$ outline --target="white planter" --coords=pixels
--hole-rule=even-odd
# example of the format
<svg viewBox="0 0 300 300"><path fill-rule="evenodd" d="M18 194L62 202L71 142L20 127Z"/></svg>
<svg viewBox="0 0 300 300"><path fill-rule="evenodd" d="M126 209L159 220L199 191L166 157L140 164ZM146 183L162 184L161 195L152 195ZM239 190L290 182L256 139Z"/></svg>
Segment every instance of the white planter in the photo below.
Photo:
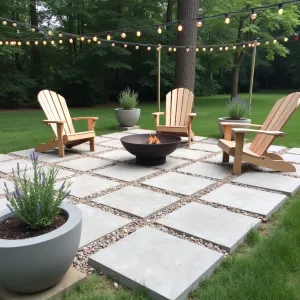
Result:
<svg viewBox="0 0 300 300"><path fill-rule="evenodd" d="M115 111L116 118L120 125L124 127L131 127L135 126L140 117L140 110L141 109L137 108L130 110L125 110L120 108L116 108Z"/></svg>
<svg viewBox="0 0 300 300"><path fill-rule="evenodd" d="M45 234L31 238L15 240L0 239L0 285L12 291L20 293L33 293L45 290L53 286L59 282L66 273L70 267L78 250L81 234L82 218L82 214L80 209L74 205L68 203L64 203L60 206L63 212L68 218L65 224L55 230ZM8 212L0 215L0 222L15 214L12 212Z"/></svg>
<svg viewBox="0 0 300 300"><path fill-rule="evenodd" d="M218 118L218 122L219 130L222 136L223 139L224 135L224 130L222 125L220 124L223 123L227 122L230 123L238 123L247 124L251 124L251 119L244 118L239 120L232 120L226 117L220 117L222 118ZM232 128L240 128L238 125L236 126L232 126ZM231 139L233 140L234 138L234 134L232 133ZM248 128L251 126L244 126L242 128Z"/></svg>

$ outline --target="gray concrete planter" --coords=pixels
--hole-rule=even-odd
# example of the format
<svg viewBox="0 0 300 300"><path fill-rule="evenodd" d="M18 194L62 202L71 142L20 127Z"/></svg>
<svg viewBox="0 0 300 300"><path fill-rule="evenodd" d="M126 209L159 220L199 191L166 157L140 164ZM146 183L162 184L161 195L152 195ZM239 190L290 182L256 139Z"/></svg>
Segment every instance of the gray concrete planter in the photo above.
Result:
<svg viewBox="0 0 300 300"><path fill-rule="evenodd" d="M222 127L221 122L229 122L236 123L251 124L251 119L243 118L245 119L236 120L232 120L225 117L220 117L222 118L218 118L218 122L219 130L222 136L222 138L224 137L224 133L223 126ZM234 134L232 133L231 139L233 140L234 138ZM231 128L237 128L240 126L234 126ZM242 127L244 128L248 128L251 126L245 126L247 127Z"/></svg>
<svg viewBox="0 0 300 300"><path fill-rule="evenodd" d="M137 108L130 110L125 110L120 108L116 108L115 111L116 118L120 125L124 127L131 127L135 126L140 117L140 110L141 109Z"/></svg>
<svg viewBox="0 0 300 300"><path fill-rule="evenodd" d="M14 240L8 240L0 239L0 285L12 291L20 293L32 293L41 291L50 288L60 281L70 267L78 250L81 235L82 217L81 209L69 203L63 203L61 207L64 214L68 215L68 219L66 223L57 229L44 235L26 239ZM15 213L8 212L0 217L0 221L6 219Z"/></svg>

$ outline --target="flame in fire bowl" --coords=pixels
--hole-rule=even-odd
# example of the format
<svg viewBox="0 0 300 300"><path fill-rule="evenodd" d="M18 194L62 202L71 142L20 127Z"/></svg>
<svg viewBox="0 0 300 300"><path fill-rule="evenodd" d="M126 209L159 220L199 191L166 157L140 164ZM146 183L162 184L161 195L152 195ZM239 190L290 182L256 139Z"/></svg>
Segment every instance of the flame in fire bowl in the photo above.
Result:
<svg viewBox="0 0 300 300"><path fill-rule="evenodd" d="M121 141L125 149L132 154L136 156L136 163L141 165L150 166L160 165L166 163L166 156L170 154L176 150L180 144L181 138L179 137L159 134L155 135L143 134L136 134L134 135L129 135L121 138Z"/></svg>

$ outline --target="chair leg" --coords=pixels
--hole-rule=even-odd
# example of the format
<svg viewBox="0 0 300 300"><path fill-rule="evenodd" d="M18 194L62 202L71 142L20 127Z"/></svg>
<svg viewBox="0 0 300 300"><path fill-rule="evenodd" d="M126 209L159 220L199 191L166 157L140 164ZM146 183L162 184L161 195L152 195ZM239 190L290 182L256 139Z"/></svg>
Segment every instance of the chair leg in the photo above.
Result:
<svg viewBox="0 0 300 300"><path fill-rule="evenodd" d="M224 151L223 150L222 161L224 163L228 163L229 161L229 154L228 154Z"/></svg>
<svg viewBox="0 0 300 300"><path fill-rule="evenodd" d="M90 141L90 151L94 152L95 150L95 138L92 138Z"/></svg>
<svg viewBox="0 0 300 300"><path fill-rule="evenodd" d="M63 158L65 155L64 149L63 136L63 124L57 124L57 132L58 144L59 156Z"/></svg>
<svg viewBox="0 0 300 300"><path fill-rule="evenodd" d="M242 134L236 134L235 138L236 144L234 159L233 170L234 175L239 175L241 174L242 162L243 149L244 139L244 133L240 133Z"/></svg>

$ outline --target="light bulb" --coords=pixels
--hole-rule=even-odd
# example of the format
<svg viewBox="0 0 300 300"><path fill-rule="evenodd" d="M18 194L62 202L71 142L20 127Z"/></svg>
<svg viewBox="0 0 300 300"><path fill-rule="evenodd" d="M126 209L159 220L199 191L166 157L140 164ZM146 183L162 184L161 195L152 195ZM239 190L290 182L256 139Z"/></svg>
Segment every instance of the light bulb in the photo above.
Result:
<svg viewBox="0 0 300 300"><path fill-rule="evenodd" d="M223 47L221 45L219 49L221 52L223 49Z"/></svg>
<svg viewBox="0 0 300 300"><path fill-rule="evenodd" d="M227 12L225 15L225 23L227 24L231 23L230 22L229 14Z"/></svg>
<svg viewBox="0 0 300 300"><path fill-rule="evenodd" d="M269 45L269 41L267 40L265 44L268 45Z"/></svg>
<svg viewBox="0 0 300 300"><path fill-rule="evenodd" d="M189 53L190 49L187 45L186 50L187 53L188 51Z"/></svg>
<svg viewBox="0 0 300 300"><path fill-rule="evenodd" d="M162 33L162 29L161 29L160 25L156 25L157 29L157 31L160 35Z"/></svg>
<svg viewBox="0 0 300 300"><path fill-rule="evenodd" d="M252 45L250 42L248 45L249 49Z"/></svg>
<svg viewBox="0 0 300 300"><path fill-rule="evenodd" d="M261 42L257 42L256 45L256 46L260 46L261 44Z"/></svg>
<svg viewBox="0 0 300 300"><path fill-rule="evenodd" d="M256 45L257 44L253 43L252 42L251 47L255 47Z"/></svg>
<svg viewBox="0 0 300 300"><path fill-rule="evenodd" d="M125 42L124 47L125 48L129 47L128 46Z"/></svg>
<svg viewBox="0 0 300 300"><path fill-rule="evenodd" d="M126 33L123 31L121 34L122 39L123 38L126 38Z"/></svg>
<svg viewBox="0 0 300 300"><path fill-rule="evenodd" d="M236 50L236 45L234 45L233 48L233 50Z"/></svg>
<svg viewBox="0 0 300 300"><path fill-rule="evenodd" d="M63 35L62 33L59 33L58 36L59 37L61 38Z"/></svg>
<svg viewBox="0 0 300 300"><path fill-rule="evenodd" d="M88 39L87 42L90 43L91 43L91 39Z"/></svg>
<svg viewBox="0 0 300 300"><path fill-rule="evenodd" d="M205 52L206 50L205 46L204 48L203 46L202 51Z"/></svg>
<svg viewBox="0 0 300 300"><path fill-rule="evenodd" d="M170 53L172 51L172 47L169 47L168 50Z"/></svg>
<svg viewBox="0 0 300 300"><path fill-rule="evenodd" d="M198 28L202 27L203 23L202 22L202 18L199 18L197 22L197 26Z"/></svg>
<svg viewBox="0 0 300 300"><path fill-rule="evenodd" d="M49 29L48 34L49 36L53 35L52 31L50 30Z"/></svg>
<svg viewBox="0 0 300 300"><path fill-rule="evenodd" d="M173 52L176 52L177 50L175 46L173 49Z"/></svg>
<svg viewBox="0 0 300 300"><path fill-rule="evenodd" d="M7 25L7 21L4 19L2 22L3 25Z"/></svg>
<svg viewBox="0 0 300 300"><path fill-rule="evenodd" d="M28 41L26 41L26 45L29 46L30 44L30 42Z"/></svg>
<svg viewBox="0 0 300 300"><path fill-rule="evenodd" d="M197 52L199 52L199 48L197 46L196 51Z"/></svg>
<svg viewBox="0 0 300 300"><path fill-rule="evenodd" d="M109 32L107 32L106 40L107 38L107 40L111 40L111 36Z"/></svg>
<svg viewBox="0 0 300 300"><path fill-rule="evenodd" d="M83 37L82 35L80 38L81 41L84 41L85 39L84 35Z"/></svg>
<svg viewBox="0 0 300 300"><path fill-rule="evenodd" d="M0 45L3 45L3 43L4 42L0 41Z"/></svg>
<svg viewBox="0 0 300 300"><path fill-rule="evenodd" d="M139 49L139 45L137 44L135 47L136 51L137 50Z"/></svg>
<svg viewBox="0 0 300 300"><path fill-rule="evenodd" d="M43 45L46 45L48 43L45 41L43 41Z"/></svg>
<svg viewBox="0 0 300 300"><path fill-rule="evenodd" d="M55 43L55 41L53 40L51 40L51 44L54 45Z"/></svg>
<svg viewBox="0 0 300 300"><path fill-rule="evenodd" d="M251 11L251 19L254 20L257 18L257 14L255 9L253 8Z"/></svg>
<svg viewBox="0 0 300 300"><path fill-rule="evenodd" d="M111 45L113 48L115 45L114 41Z"/></svg>
<svg viewBox="0 0 300 300"><path fill-rule="evenodd" d="M225 48L225 51L228 51L229 49L227 45Z"/></svg>
<svg viewBox="0 0 300 300"><path fill-rule="evenodd" d="M13 27L17 27L17 23L16 25L15 21L12 25Z"/></svg>
<svg viewBox="0 0 300 300"><path fill-rule="evenodd" d="M6 40L5 45L8 45L10 43L7 41Z"/></svg>
<svg viewBox="0 0 300 300"><path fill-rule="evenodd" d="M100 39L98 42L97 40L97 44L100 45L101 43Z"/></svg>
<svg viewBox="0 0 300 300"><path fill-rule="evenodd" d="M37 45L38 45L38 41L35 41L34 44Z"/></svg>
<svg viewBox="0 0 300 300"><path fill-rule="evenodd" d="M275 38L273 41L274 45L275 44L277 43L277 39Z"/></svg>
<svg viewBox="0 0 300 300"><path fill-rule="evenodd" d="M31 27L31 31L34 32L37 30L33 27Z"/></svg>
<svg viewBox="0 0 300 300"><path fill-rule="evenodd" d="M139 37L141 36L141 33L140 29L137 29L136 36Z"/></svg>
<svg viewBox="0 0 300 300"><path fill-rule="evenodd" d="M64 41L60 39L59 42L59 44L62 44L63 42Z"/></svg>
<svg viewBox="0 0 300 300"><path fill-rule="evenodd" d="M14 44L13 40L12 42L11 40L10 45L13 46Z"/></svg>
<svg viewBox="0 0 300 300"><path fill-rule="evenodd" d="M151 49L150 45L149 47L148 45L147 50L150 51Z"/></svg>
<svg viewBox="0 0 300 300"><path fill-rule="evenodd" d="M156 49L158 52L160 49L159 45Z"/></svg>
<svg viewBox="0 0 300 300"><path fill-rule="evenodd" d="M284 4L280 3L278 5L278 14L281 15L283 14L283 5Z"/></svg>
<svg viewBox="0 0 300 300"><path fill-rule="evenodd" d="M183 27L182 22L179 22L177 28L177 29L180 33L183 29Z"/></svg>
<svg viewBox="0 0 300 300"><path fill-rule="evenodd" d="M69 40L69 43L73 44L71 43L73 43L73 39L71 37Z"/></svg>
<svg viewBox="0 0 300 300"><path fill-rule="evenodd" d="M214 50L211 46L210 51L210 52L214 52L212 51Z"/></svg>
<svg viewBox="0 0 300 300"><path fill-rule="evenodd" d="M22 43L20 41L17 43L19 47L20 45L21 47Z"/></svg>
<svg viewBox="0 0 300 300"><path fill-rule="evenodd" d="M287 42L289 40L287 36L285 36L284 41L285 42Z"/></svg>
<svg viewBox="0 0 300 300"><path fill-rule="evenodd" d="M97 37L95 35L93 38L94 43L95 42L97 41Z"/></svg>

